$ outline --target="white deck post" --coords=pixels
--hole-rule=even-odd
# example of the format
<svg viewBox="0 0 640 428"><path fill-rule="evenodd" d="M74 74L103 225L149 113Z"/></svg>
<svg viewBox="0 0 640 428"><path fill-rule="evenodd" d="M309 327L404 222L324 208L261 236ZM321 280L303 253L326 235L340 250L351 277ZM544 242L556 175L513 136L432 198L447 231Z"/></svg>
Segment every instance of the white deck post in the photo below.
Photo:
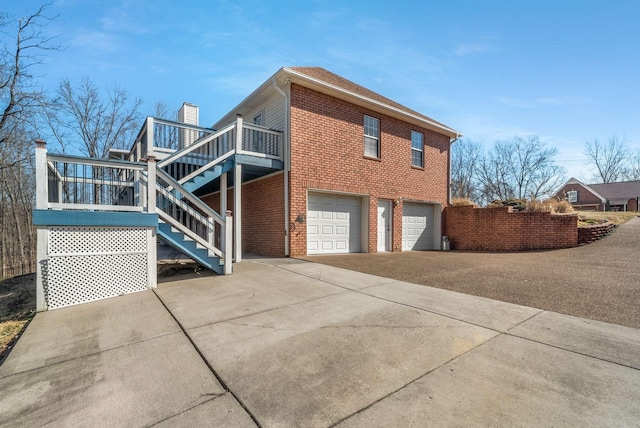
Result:
<svg viewBox="0 0 640 428"><path fill-rule="evenodd" d="M236 161L234 168L234 196L233 200L234 206L233 212L234 226L234 259L236 262L240 262L242 258L242 210L242 206L241 201L242 197L241 193L242 181L242 166ZM242 115L238 114L237 116L236 135L236 154L241 153L242 149L243 122Z"/></svg>
<svg viewBox="0 0 640 428"><path fill-rule="evenodd" d="M47 261L48 226L44 225L37 225L36 282L36 309L38 312L48 310L47 305L45 300L44 287L43 266ZM35 162L36 174L36 209L48 209L48 178L47 155L46 142L41 140L36 140Z"/></svg>
<svg viewBox="0 0 640 428"><path fill-rule="evenodd" d="M151 154L147 156L147 209L147 213L156 213L156 190L155 192L156 184L156 160L154 155Z"/></svg>
<svg viewBox="0 0 640 428"><path fill-rule="evenodd" d="M147 117L145 126L146 128L146 152L141 154L143 156L147 158L149 154L153 155L154 150L154 119L151 117Z"/></svg>
<svg viewBox="0 0 640 428"><path fill-rule="evenodd" d="M221 175L220 180L220 214L226 213L228 204L227 194L228 192L228 181L227 179L228 177L226 172Z"/></svg>
<svg viewBox="0 0 640 428"><path fill-rule="evenodd" d="M242 151L243 123L243 118L241 114L237 114L236 117L236 153L241 153Z"/></svg>
<svg viewBox="0 0 640 428"><path fill-rule="evenodd" d="M232 262L233 254L232 245L225 245L232 242L233 226L233 219L231 211L225 211L225 229L223 233L224 235L225 246L224 247L224 274L228 275L232 273Z"/></svg>
<svg viewBox="0 0 640 428"><path fill-rule="evenodd" d="M241 180L242 178L241 165L237 163L234 168L234 195L233 199L234 207L233 211L234 229L234 237L233 241L234 245L234 259L236 262L240 262L242 258L242 242L241 205L241 197L242 199L241 190L242 185Z"/></svg>
<svg viewBox="0 0 640 428"><path fill-rule="evenodd" d="M148 288L156 288L157 284L157 250L156 227L147 227L147 252ZM156 160L152 151L147 157L147 186L141 186L142 188L146 187L146 195L147 213L152 214L156 214Z"/></svg>
<svg viewBox="0 0 640 428"><path fill-rule="evenodd" d="M221 215L226 215L228 208L228 201L227 197L228 189L227 173L226 172L221 175L220 180L220 209L219 211ZM227 255L227 247L229 247L229 256L232 257L232 233L227 236L226 230L221 230L221 249L225 255L225 262ZM228 223L232 226L232 218L230 214L226 219L225 227L228 227Z"/></svg>

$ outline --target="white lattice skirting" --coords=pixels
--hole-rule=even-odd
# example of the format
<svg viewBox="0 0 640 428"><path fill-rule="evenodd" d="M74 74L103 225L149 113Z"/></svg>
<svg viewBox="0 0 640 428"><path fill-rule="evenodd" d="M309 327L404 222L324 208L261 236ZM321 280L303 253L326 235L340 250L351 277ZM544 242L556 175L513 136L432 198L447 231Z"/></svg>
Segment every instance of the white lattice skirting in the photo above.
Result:
<svg viewBox="0 0 640 428"><path fill-rule="evenodd" d="M47 262L43 274L45 297L49 310L148 289L148 256L149 242L146 228L112 227L48 227Z"/></svg>

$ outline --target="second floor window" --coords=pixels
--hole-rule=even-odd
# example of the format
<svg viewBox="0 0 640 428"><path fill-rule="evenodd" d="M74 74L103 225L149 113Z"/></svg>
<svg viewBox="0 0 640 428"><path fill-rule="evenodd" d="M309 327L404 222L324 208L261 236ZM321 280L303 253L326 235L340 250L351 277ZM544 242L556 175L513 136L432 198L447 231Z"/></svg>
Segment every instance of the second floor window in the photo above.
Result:
<svg viewBox="0 0 640 428"><path fill-rule="evenodd" d="M380 156L380 125L379 119L365 115L364 118L364 155L368 157L379 158Z"/></svg>
<svg viewBox="0 0 640 428"><path fill-rule="evenodd" d="M423 134L419 132L413 131L411 133L411 148L412 166L423 168L424 166L423 147Z"/></svg>
<svg viewBox="0 0 640 428"><path fill-rule="evenodd" d="M568 191L567 194L567 198L568 202L577 202L577 191Z"/></svg>

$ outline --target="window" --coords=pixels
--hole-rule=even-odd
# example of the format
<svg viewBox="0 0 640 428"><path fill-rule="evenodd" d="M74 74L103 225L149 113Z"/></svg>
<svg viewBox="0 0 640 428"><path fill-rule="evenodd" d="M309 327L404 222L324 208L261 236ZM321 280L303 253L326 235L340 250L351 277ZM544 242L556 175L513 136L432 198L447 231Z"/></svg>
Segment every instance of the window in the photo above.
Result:
<svg viewBox="0 0 640 428"><path fill-rule="evenodd" d="M567 192L567 198L568 202L572 203L573 202L577 202L577 191L573 190Z"/></svg>
<svg viewBox="0 0 640 428"><path fill-rule="evenodd" d="M423 148L423 134L415 131L411 131L411 148L412 166L422 168L424 167Z"/></svg>
<svg viewBox="0 0 640 428"><path fill-rule="evenodd" d="M364 155L368 157L379 158L380 156L380 134L379 119L364 115Z"/></svg>

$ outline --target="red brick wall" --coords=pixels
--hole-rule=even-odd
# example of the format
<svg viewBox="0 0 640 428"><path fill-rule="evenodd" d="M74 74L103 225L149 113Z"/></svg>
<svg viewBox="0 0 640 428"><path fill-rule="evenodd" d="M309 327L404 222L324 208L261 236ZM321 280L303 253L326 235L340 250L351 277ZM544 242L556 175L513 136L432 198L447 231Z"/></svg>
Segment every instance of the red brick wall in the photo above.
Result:
<svg viewBox="0 0 640 428"><path fill-rule="evenodd" d="M457 207L447 207L444 211L444 229L443 234L449 237L451 248L456 250L479 251L513 251L566 248L578 246L578 239L577 216L572 214L566 215L554 215L544 212L512 212L511 207L489 208L476 208L472 206L461 206Z"/></svg>
<svg viewBox="0 0 640 428"><path fill-rule="evenodd" d="M281 173L272 176L244 184L242 188L242 246L243 253L248 253L268 256L281 257L285 256L284 195L284 177ZM219 212L220 197L219 192L202 198L204 202ZM228 209L233 210L233 189L228 191Z"/></svg>
<svg viewBox="0 0 640 428"><path fill-rule="evenodd" d="M307 189L320 189L369 195L369 225L368 252L375 252L377 248L377 208L378 198L396 200L407 199L419 201L439 202L445 207L448 193L449 137L411 125L307 88L291 84L291 124L290 221L294 222L298 214L307 214ZM363 118L365 114L380 119L380 160L364 158ZM424 169L411 168L411 134L412 130L424 133ZM290 252L292 256L306 255L306 224L297 225L296 233L290 235ZM401 251L401 241L402 203L393 209L393 227L392 250Z"/></svg>

